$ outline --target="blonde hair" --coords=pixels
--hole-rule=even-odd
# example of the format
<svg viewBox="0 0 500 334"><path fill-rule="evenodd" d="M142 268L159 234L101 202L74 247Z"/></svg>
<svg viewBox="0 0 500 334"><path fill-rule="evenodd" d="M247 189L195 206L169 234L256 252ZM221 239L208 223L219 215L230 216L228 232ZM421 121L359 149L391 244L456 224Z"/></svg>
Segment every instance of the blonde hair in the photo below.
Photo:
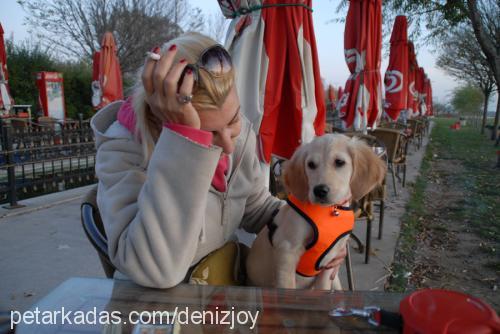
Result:
<svg viewBox="0 0 500 334"><path fill-rule="evenodd" d="M161 121L153 114L145 99L146 98L144 87L140 78L142 73L143 67L138 70L138 78L137 83L134 89L133 100L133 106L136 117L136 137L140 136L145 162L147 164L153 151L154 146L160 135L162 127ZM207 110L220 108L224 102L235 82L234 69L223 75L215 77L202 69L198 70L198 79L193 90L193 97L192 104L196 110ZM188 32L163 44L161 51L162 55L166 53L171 46L175 44L177 48L177 52L174 58L174 63L179 61L184 58L189 64L193 64L197 62L202 52L208 48L218 43L209 37L196 32Z"/></svg>

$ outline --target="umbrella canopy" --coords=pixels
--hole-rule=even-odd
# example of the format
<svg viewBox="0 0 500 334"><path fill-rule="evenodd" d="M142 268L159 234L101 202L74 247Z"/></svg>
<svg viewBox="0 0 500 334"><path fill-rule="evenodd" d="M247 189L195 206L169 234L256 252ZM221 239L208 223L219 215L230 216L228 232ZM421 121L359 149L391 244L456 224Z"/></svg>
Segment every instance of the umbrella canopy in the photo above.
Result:
<svg viewBox="0 0 500 334"><path fill-rule="evenodd" d="M329 107L330 109L334 109L338 96L336 96L336 93L334 87L331 85L328 86L327 94Z"/></svg>
<svg viewBox="0 0 500 334"><path fill-rule="evenodd" d="M6 50L4 42L4 31L2 26L0 23L0 109L10 110L13 103L13 99L12 99L8 85L8 80L7 61Z"/></svg>
<svg viewBox="0 0 500 334"><path fill-rule="evenodd" d="M408 69L408 94L407 99L408 113L408 117L411 118L416 117L418 113L418 93L416 89L416 80L418 72L418 65L415 52L414 45L411 41L408 44L408 58L409 56L408 64L409 68Z"/></svg>
<svg viewBox="0 0 500 334"><path fill-rule="evenodd" d="M357 130L375 126L381 115L382 109L382 95L380 70L382 33L382 14L381 10L382 0L350 0L344 35L344 48L345 58L351 74L346 83L340 107L340 116L343 120L347 128L352 126Z"/></svg>
<svg viewBox="0 0 500 334"><path fill-rule="evenodd" d="M101 108L114 101L123 99L122 79L119 62L116 52L117 52L114 38L111 32L106 32L102 40L99 58L99 80L102 97L98 108Z"/></svg>
<svg viewBox="0 0 500 334"><path fill-rule="evenodd" d="M397 120L401 111L407 109L408 79L408 50L407 27L407 20L406 16L396 16L390 41L390 50L389 63L386 71L384 80L385 88L385 111L390 118L395 121Z"/></svg>
<svg viewBox="0 0 500 334"><path fill-rule="evenodd" d="M416 81L416 88L418 95L418 108L417 108L419 117L420 116L424 116L426 113L426 90L427 88L425 87L426 75L424 70L423 67L419 67L418 69Z"/></svg>
<svg viewBox="0 0 500 334"><path fill-rule="evenodd" d="M321 82L312 17L312 0L288 0L284 6L282 0L218 0L224 16L233 19L228 31L226 46L231 52L237 73L237 88L240 93L241 105L245 116L251 121L258 136L261 161L269 162L272 155L289 159L297 147L302 143L308 142L316 136L324 133L326 112L323 87Z"/></svg>
<svg viewBox="0 0 500 334"><path fill-rule="evenodd" d="M432 86L429 78L426 78L426 101L427 111L426 116L433 116L433 105L432 90Z"/></svg>

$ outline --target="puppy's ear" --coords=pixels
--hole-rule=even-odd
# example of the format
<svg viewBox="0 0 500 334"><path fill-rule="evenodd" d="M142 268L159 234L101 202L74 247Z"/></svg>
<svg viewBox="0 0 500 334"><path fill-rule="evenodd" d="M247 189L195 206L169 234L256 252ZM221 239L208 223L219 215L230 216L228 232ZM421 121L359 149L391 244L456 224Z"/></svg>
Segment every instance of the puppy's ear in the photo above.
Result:
<svg viewBox="0 0 500 334"><path fill-rule="evenodd" d="M284 185L288 193L291 193L301 201L306 202L308 199L308 181L307 176L305 172L305 162L306 152L305 145L297 149L291 159L284 164L283 169L283 177Z"/></svg>
<svg viewBox="0 0 500 334"><path fill-rule="evenodd" d="M353 170L350 183L351 192L354 200L358 200L367 194L378 185L381 184L386 174L387 167L384 161L378 157L366 143L356 138L352 138L348 143L348 149L352 159Z"/></svg>

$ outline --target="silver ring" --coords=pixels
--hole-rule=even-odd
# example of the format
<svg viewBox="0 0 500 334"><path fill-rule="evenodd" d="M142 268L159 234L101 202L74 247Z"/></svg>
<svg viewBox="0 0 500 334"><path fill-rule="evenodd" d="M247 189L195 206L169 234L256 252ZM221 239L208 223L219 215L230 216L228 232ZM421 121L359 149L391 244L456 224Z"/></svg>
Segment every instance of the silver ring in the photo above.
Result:
<svg viewBox="0 0 500 334"><path fill-rule="evenodd" d="M161 58L160 54L159 54L152 52L148 52L146 53L147 57L148 57L153 60L159 60Z"/></svg>
<svg viewBox="0 0 500 334"><path fill-rule="evenodd" d="M185 95L177 93L176 95L177 99L177 101L181 104L187 104L191 102L193 97L193 95Z"/></svg>

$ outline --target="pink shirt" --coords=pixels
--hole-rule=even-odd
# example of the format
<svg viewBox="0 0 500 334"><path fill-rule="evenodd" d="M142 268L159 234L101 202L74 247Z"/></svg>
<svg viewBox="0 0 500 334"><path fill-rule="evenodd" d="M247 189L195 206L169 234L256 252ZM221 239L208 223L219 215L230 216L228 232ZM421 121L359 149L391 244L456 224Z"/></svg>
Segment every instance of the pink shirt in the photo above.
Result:
<svg viewBox="0 0 500 334"><path fill-rule="evenodd" d="M210 132L178 124L165 123L164 126L177 133L201 145L208 147L212 144L213 134ZM226 177L229 163L229 159L226 154L222 154L215 171L212 181L212 186L218 191L225 192L227 188ZM128 129L131 133L135 132L136 119L130 96L121 106L117 116L119 123Z"/></svg>

